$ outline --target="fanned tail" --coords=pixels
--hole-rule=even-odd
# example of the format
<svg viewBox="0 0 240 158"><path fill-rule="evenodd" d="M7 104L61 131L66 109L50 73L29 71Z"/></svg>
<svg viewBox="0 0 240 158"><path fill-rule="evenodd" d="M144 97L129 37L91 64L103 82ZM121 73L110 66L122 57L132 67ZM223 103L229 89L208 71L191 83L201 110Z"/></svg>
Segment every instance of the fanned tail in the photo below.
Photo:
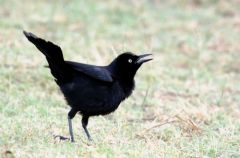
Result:
<svg viewBox="0 0 240 158"><path fill-rule="evenodd" d="M24 31L23 32L24 34L30 42L32 42L45 56L49 65L50 71L51 69L51 74L54 76L57 83L58 84L60 84L68 82L72 79L72 76L71 71L68 66L65 62L64 60L62 51L60 47L49 41L45 41L45 40L38 37L32 33Z"/></svg>

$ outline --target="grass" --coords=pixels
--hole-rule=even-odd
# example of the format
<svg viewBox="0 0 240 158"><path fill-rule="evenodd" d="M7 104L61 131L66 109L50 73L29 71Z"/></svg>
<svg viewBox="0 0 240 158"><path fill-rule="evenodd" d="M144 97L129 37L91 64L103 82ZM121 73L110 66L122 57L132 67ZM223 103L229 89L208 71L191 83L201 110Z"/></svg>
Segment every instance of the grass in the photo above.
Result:
<svg viewBox="0 0 240 158"><path fill-rule="evenodd" d="M76 0L70 1L29 1L0 0L0 142L0 156L5 157L128 157L134 158L143 157L230 157L235 158L240 157L240 125L239 121L240 109L240 65L239 58L240 46L240 6L237 0L226 1L220 0L209 1L203 0L143 1L119 1L115 0L99 1L80 1ZM109 63L117 54L126 51L139 52L150 52L154 54L154 61L143 66L136 76L137 87L132 96L122 104L114 113L107 116L94 117L90 119L89 130L94 140L93 144L88 142L81 126L81 116L74 117L73 124L77 142L73 144L69 142L59 142L53 139L54 134L68 135L67 120L67 113L69 109L52 78L48 69L42 68L46 63L44 58L25 38L22 33L23 29L33 32L42 37L58 44L62 47L66 59L102 65Z"/></svg>

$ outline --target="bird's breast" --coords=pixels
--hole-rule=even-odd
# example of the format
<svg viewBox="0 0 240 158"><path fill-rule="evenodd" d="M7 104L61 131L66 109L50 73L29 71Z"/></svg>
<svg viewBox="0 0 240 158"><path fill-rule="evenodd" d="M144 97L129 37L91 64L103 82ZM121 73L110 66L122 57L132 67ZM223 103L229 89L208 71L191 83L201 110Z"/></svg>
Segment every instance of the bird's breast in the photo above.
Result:
<svg viewBox="0 0 240 158"><path fill-rule="evenodd" d="M78 110L83 114L91 116L92 115L104 115L112 112L117 109L119 105L124 99L130 95L130 90L126 89L117 81L115 81L111 83L107 83L101 82L94 80L79 78L81 79L77 79L70 83L66 84L61 87L61 89L68 103L72 108L76 108Z"/></svg>

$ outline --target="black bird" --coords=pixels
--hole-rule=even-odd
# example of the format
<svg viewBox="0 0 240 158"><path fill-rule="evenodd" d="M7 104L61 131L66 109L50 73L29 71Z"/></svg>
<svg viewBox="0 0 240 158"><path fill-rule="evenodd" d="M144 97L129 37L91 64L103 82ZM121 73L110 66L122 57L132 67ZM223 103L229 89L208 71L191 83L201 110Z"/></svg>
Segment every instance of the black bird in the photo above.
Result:
<svg viewBox="0 0 240 158"><path fill-rule="evenodd" d="M138 55L128 52L121 54L108 65L106 66L99 66L91 65L69 61L64 60L62 51L60 47L49 41L46 41L29 32L23 31L24 34L30 42L31 42L44 54L49 65L50 70L56 81L68 104L71 108L68 114L68 123L69 127L70 139L73 143L74 139L71 119L78 113L82 115L82 126L89 140L92 140L87 128L89 117L99 115L105 115L110 113L116 110L121 102L129 96L130 96L135 86L134 81L134 77L137 71L142 64L152 59L150 54Z"/></svg>

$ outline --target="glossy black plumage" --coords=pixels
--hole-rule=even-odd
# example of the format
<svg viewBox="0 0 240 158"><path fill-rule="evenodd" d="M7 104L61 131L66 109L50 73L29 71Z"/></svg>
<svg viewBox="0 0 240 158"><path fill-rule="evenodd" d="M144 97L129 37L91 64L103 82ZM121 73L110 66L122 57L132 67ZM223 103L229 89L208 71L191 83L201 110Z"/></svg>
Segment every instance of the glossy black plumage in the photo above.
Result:
<svg viewBox="0 0 240 158"><path fill-rule="evenodd" d="M151 60L150 58L145 58L151 54L149 54L138 56L131 53L124 53L120 55L115 59L107 66L98 66L85 64L69 61L64 60L61 48L51 42L39 38L33 34L24 31L25 36L44 54L48 62L51 73L54 77L56 82L59 86L67 102L71 107L69 114L68 112L69 129L71 141L74 141L72 127L71 119L79 112L82 116L82 125L89 139L91 139L90 135L87 129L88 119L90 116L103 115L110 113L117 109L120 103L131 94L134 88L134 77L139 67L145 62Z"/></svg>

